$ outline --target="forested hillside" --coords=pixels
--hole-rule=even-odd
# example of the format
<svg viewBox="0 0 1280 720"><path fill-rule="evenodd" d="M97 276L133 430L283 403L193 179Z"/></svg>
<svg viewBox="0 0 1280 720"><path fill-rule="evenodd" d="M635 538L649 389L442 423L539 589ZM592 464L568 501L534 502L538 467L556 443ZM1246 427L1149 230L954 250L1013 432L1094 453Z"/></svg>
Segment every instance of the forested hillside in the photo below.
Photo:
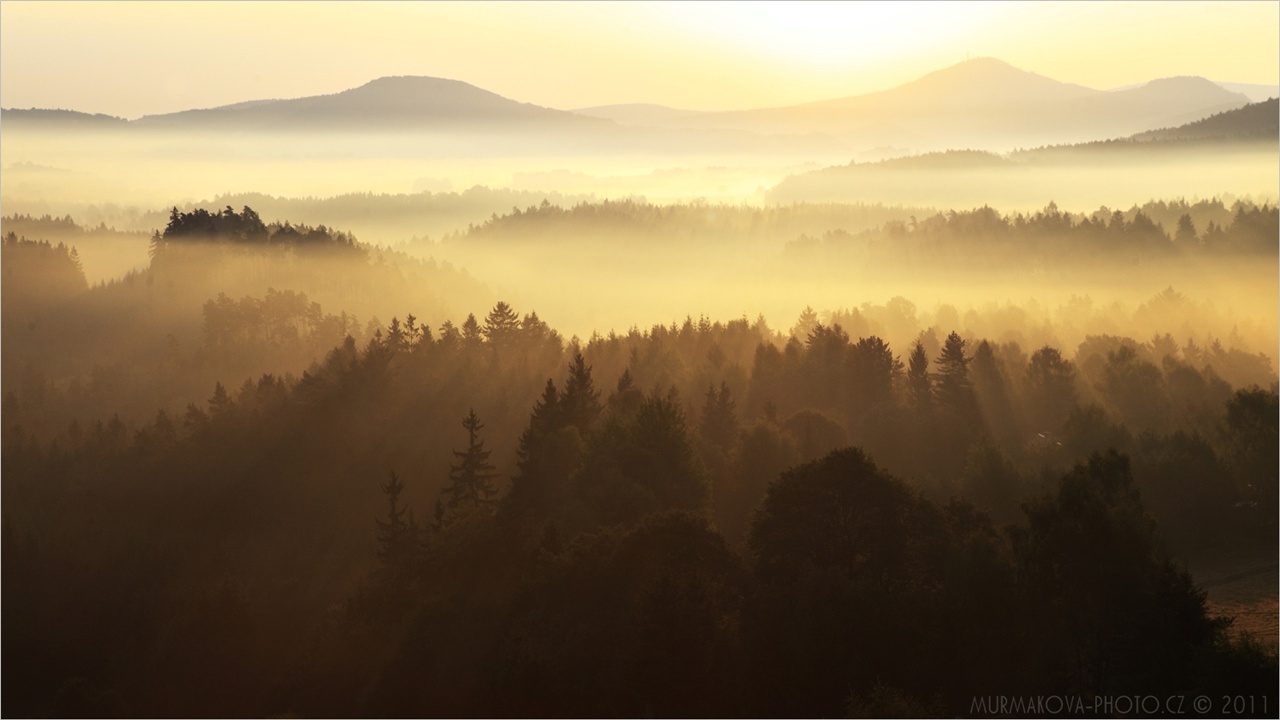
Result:
<svg viewBox="0 0 1280 720"><path fill-rule="evenodd" d="M985 678L999 677L1003 692L1227 692L1275 675L1274 658L1228 633L1176 559L1204 547L1248 547L1274 537L1276 387L1231 387L1209 366L1222 351L1098 336L1068 358L1058 347L1024 348L949 333L937 349L896 348L804 315L788 337L758 322L693 320L571 344L535 317L499 303L484 318L433 328L394 319L360 347L349 338L294 381L266 375L237 389L216 384L208 400L130 427L118 420L78 424L42 443L6 420L4 446L5 647L28 660L4 665L11 707L22 714L590 715L963 713ZM919 673L922 656L949 668L945 685Z"/></svg>
<svg viewBox="0 0 1280 720"><path fill-rule="evenodd" d="M1276 106L1280 3L470 3L0 3L0 606L0 717L852 717L1277 717L1280 652L1280 122Z"/></svg>
<svg viewBox="0 0 1280 720"><path fill-rule="evenodd" d="M348 233L319 226L264 221L248 206L238 213L228 206L222 210L172 211L169 223L150 238L148 264L115 280L88 286L75 246L24 239L9 231L3 245L3 344L3 376L9 421L42 438L73 420L107 419L116 413L129 423L151 418L158 409L177 411L221 379L236 384L266 372L296 375L348 336L372 335L387 308L411 304L420 312L447 315L459 304L491 303L490 291L467 274L449 265L363 245ZM67 240L91 246L103 238L70 235Z"/></svg>

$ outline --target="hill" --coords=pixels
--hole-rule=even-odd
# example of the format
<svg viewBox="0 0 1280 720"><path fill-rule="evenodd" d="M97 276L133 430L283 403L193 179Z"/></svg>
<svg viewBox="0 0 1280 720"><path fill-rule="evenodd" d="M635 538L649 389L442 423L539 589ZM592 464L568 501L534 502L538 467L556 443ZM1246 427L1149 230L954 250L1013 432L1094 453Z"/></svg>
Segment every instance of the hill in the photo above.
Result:
<svg viewBox="0 0 1280 720"><path fill-rule="evenodd" d="M598 117L516 101L464 82L434 77L401 76L380 78L355 88L331 94L289 99L266 99L143 117L115 123L140 139L164 135L200 134L193 147L208 147L208 133L269 135L271 152L286 147L289 153L354 154L364 157L468 157L629 153L656 154L796 154L807 159L843 154L849 149L833 138L817 135L780 133L767 137L747 131L689 128L670 128L612 120L607 109ZM22 130L68 131L97 129L97 125L70 123L55 111L21 111ZM323 147L315 148L306 137L325 134ZM353 140L356 145L334 145L334 140ZM76 117L99 117L73 112ZM6 127L11 112L5 111Z"/></svg>
<svg viewBox="0 0 1280 720"><path fill-rule="evenodd" d="M1208 197L1223 193L1272 195L1275 191L1276 154L1280 133L1276 99L1226 111L1175 127L1133 134L1121 138L1080 143L1049 145L1002 154L973 150L935 152L868 163L853 162L794 175L783 180L767 194L769 202L869 202L927 204L929 198L942 196L952 205L965 206L995 202L1031 207L1055 198L1081 205L1112 203L1140 186L1145 194L1126 198L1125 203L1141 203L1153 195L1199 194ZM1123 103L1135 104L1168 102L1182 89L1202 88L1204 82L1197 78L1178 78L1124 91ZM1194 178L1197 184L1191 194L1175 185L1179 178Z"/></svg>
<svg viewBox="0 0 1280 720"><path fill-rule="evenodd" d="M122 118L104 114L93 114L61 109L11 109L7 108L0 111L0 124L7 128L46 127L86 128L93 127L124 127L128 121Z"/></svg>
<svg viewBox="0 0 1280 720"><path fill-rule="evenodd" d="M897 155L964 148L1007 153L1018 148L1077 143L1124 137L1157 128L1183 124L1246 105L1249 98L1199 77L1164 78L1121 90L1101 91L1039 75L991 58L980 58L944 68L897 87L874 93L790 106L730 112L697 112L649 104L612 105L567 111L517 101L461 81L419 76L384 77L338 93L290 99L267 99L144 117L131 121L64 111L5 111L6 128L85 129L107 126L195 133L221 132L266 134L405 135L422 140L415 148L397 140L341 152L433 156L516 154L778 154L829 162L832 157Z"/></svg>
<svg viewBox="0 0 1280 720"><path fill-rule="evenodd" d="M1220 139L1276 139L1280 134L1280 100L1271 99L1251 104L1244 107L1218 113L1207 118L1177 127L1154 130L1134 135L1131 139L1139 141Z"/></svg>
<svg viewBox="0 0 1280 720"><path fill-rule="evenodd" d="M707 113L674 119L672 125L749 130L755 132L818 132L830 134L861 150L885 144L905 145L917 152L965 147L998 151L1038 145L1072 143L1127 136L1156 127L1193 120L1247 104L1248 98L1202 78L1172 78L1155 80L1139 87L1115 91L1101 91L1044 77L991 58L981 58L945 68L898 87L875 93L785 107L726 113Z"/></svg>
<svg viewBox="0 0 1280 720"><path fill-rule="evenodd" d="M284 130L294 128L340 130L455 128L471 129L520 125L550 125L599 126L603 121L509 99L461 81L430 77L399 76L379 78L359 87L333 94L281 100L261 100L207 109L197 109L161 115L144 116L136 121L136 125L193 128L202 127L247 130Z"/></svg>

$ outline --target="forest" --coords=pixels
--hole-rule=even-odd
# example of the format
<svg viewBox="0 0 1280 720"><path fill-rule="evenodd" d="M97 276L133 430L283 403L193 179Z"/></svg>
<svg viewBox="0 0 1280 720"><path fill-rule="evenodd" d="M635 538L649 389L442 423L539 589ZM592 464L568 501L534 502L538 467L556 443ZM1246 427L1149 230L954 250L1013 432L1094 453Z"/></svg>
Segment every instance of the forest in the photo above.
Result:
<svg viewBox="0 0 1280 720"><path fill-rule="evenodd" d="M84 229L70 217L6 216L3 244L2 568L5 714L20 716L798 716L901 717L973 715L977 696L1250 696L1261 702L1245 714L1275 715L1276 628L1235 621L1205 589L1225 559L1275 565L1279 468L1274 306L1253 315L1168 286L1129 305L1082 296L993 304L962 296L930 306L894 292L877 301L796 307L792 316L679 314L655 322L568 330L550 318L576 316L514 301L445 258L501 257L582 305L640 305L620 277L704 272L716 256L732 271L753 262L796 280L867 271L894 276L1019 274L1068 285L1090 275L1150 273L1201 294L1221 283L1275 289L1277 207L1243 200L1155 201L1129 210L1006 212L833 204L754 207L574 199L513 208L426 242L379 246L314 220L265 219L249 206L171 207L164 227L139 237L146 264L110 280L89 282L80 245L121 240L112 228Z"/></svg>

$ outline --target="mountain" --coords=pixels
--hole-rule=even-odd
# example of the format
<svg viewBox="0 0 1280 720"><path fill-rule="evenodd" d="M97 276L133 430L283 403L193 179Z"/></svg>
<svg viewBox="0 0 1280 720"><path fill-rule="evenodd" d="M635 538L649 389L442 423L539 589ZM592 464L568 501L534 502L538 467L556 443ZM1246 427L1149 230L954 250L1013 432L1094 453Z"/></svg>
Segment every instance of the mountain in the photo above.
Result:
<svg viewBox="0 0 1280 720"><path fill-rule="evenodd" d="M398 76L379 78L356 88L333 94L281 100L264 100L138 118L135 125L172 128L203 128L265 131L298 129L317 130L350 130L489 129L517 126L551 126L600 127L602 120L512 100L461 81L429 77Z"/></svg>
<svg viewBox="0 0 1280 720"><path fill-rule="evenodd" d="M875 93L790 106L731 112L696 112L649 104L612 105L568 111L519 102L460 81L428 77L384 77L346 91L311 97L249 101L218 107L147 116L131 122L67 111L4 111L5 127L63 129L113 126L179 132L319 133L386 138L375 150L385 154L488 156L506 153L782 154L794 159L829 161L834 157L883 157L962 148L1006 152L1019 148L1078 143L1124 137L1156 128L1176 126L1248 104L1247 97L1199 77L1166 78L1122 90L1101 91L1028 72L992 58L980 58L944 68L897 87Z"/></svg>
<svg viewBox="0 0 1280 720"><path fill-rule="evenodd" d="M1248 98L1202 78L1168 78L1120 91L1101 91L1048 78L988 57L953 65L892 89L870 94L785 107L723 113L705 113L671 120L671 126L735 129L757 132L816 132L830 134L861 150L884 145L907 145L917 152L965 147L1001 151L1030 146L1081 142L1126 136L1146 130L1196 119L1247 104Z"/></svg>
<svg viewBox="0 0 1280 720"><path fill-rule="evenodd" d="M1132 139L1138 141L1206 140L1243 140L1268 139L1275 141L1280 135L1280 100L1274 98L1251 104L1244 107L1219 113L1204 119L1177 127L1149 131L1135 135Z"/></svg>
<svg viewBox="0 0 1280 720"><path fill-rule="evenodd" d="M569 155L623 153L687 155L714 153L781 155L806 160L841 156L850 150L841 142L814 133L764 136L746 131L655 127L622 123L610 119L519 102L460 81L429 77L400 76L380 78L352 89L332 94L289 99L266 99L143 117L133 121L113 120L140 138L155 133L200 138L190 146L207 154L212 147L207 135L222 133L279 136L269 151L312 154L318 150L304 138L323 135L325 145L318 152L381 157L484 157L504 155ZM68 130L82 128L60 118L65 111L4 111L6 128L12 112L25 129ZM76 117L97 117L73 112Z"/></svg>
<svg viewBox="0 0 1280 720"><path fill-rule="evenodd" d="M1274 195L1277 151L1280 146L1280 100L1273 99L1218 113L1180 126L1142 132L1122 138L1046 146L1003 154L974 150L952 150L866 163L855 162L789 176L766 194L768 202L880 202L888 204L923 204L943 198L959 207L999 201L1016 205L1080 199L1072 204L1109 203L1138 187L1146 197L1186 195L1189 182L1205 197L1229 193ZM1206 81L1198 78L1174 78L1115 93L1108 111L1128 104L1148 107L1170 102L1180 92L1198 92Z"/></svg>
<svg viewBox="0 0 1280 720"><path fill-rule="evenodd" d="M1229 91L1242 94L1249 98L1251 102L1259 102L1273 98L1280 98L1280 85L1271 84L1237 83L1220 82L1216 83Z"/></svg>
<svg viewBox="0 0 1280 720"><path fill-rule="evenodd" d="M1243 95L1251 102L1260 102L1272 98L1280 97L1280 85L1272 84L1243 83L1229 82L1216 82L1214 83L1230 92ZM1141 87L1141 83L1114 88L1114 90L1119 91Z"/></svg>
<svg viewBox="0 0 1280 720"><path fill-rule="evenodd" d="M806 104L801 107L818 108L866 108L931 111L939 109L984 108L995 106L1015 107L1031 103L1054 103L1096 96L1104 93L1083 86L1062 82L1020 69L994 58L978 58L930 73L916 80L888 90L861 96Z"/></svg>
<svg viewBox="0 0 1280 720"><path fill-rule="evenodd" d="M1246 96L1231 92L1204 78L1182 76L1154 80L1138 87L1107 93L1084 100L1081 109L1083 115L1107 122L1124 131L1113 133L1111 137L1127 136L1157 127L1193 122L1215 113L1242 107L1250 102ZM1151 119L1156 119L1156 125L1151 125Z"/></svg>
<svg viewBox="0 0 1280 720"><path fill-rule="evenodd" d="M93 114L61 109L32 109L0 109L0 124L8 128L26 128L31 127L52 128L124 127L128 121L123 118L102 114Z"/></svg>

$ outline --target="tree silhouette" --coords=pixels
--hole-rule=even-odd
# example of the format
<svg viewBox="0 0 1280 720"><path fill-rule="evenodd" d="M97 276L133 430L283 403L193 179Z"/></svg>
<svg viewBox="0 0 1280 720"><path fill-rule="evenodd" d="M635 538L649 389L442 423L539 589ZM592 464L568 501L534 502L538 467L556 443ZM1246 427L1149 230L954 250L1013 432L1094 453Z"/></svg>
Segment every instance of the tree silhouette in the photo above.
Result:
<svg viewBox="0 0 1280 720"><path fill-rule="evenodd" d="M1009 390L1002 370L989 341L982 340L975 351L972 361L973 387L975 399L988 432L999 445L1007 448L1021 446L1019 424L1014 414Z"/></svg>
<svg viewBox="0 0 1280 720"><path fill-rule="evenodd" d="M1241 494L1250 501L1256 502L1273 529L1276 523L1275 508L1279 497L1277 479L1280 474L1280 460L1277 456L1279 403L1275 385L1269 390L1253 387L1237 391L1227 404L1226 437L1232 465L1241 484Z"/></svg>
<svg viewBox="0 0 1280 720"><path fill-rule="evenodd" d="M527 427L521 435L517 452L517 473L512 479L512 489L503 500L504 508L518 515L533 510L545 510L553 490L557 472L563 470L556 461L555 453L560 446L549 439L564 427L564 417L561 411L561 397L552 379L548 379L542 395L535 405Z"/></svg>
<svg viewBox="0 0 1280 720"><path fill-rule="evenodd" d="M1025 395L1028 408L1028 417L1033 431L1060 430L1063 422L1076 403L1075 370L1072 363L1064 359L1058 350L1049 346L1044 346L1032 354L1025 373Z"/></svg>
<svg viewBox="0 0 1280 720"><path fill-rule="evenodd" d="M469 314L462 326L462 338L464 346L468 348L473 349L480 346L483 338L483 334L480 326L474 314Z"/></svg>
<svg viewBox="0 0 1280 720"><path fill-rule="evenodd" d="M933 404L933 386L932 379L928 371L929 361L922 343L918 339L913 347L909 360L907 375L907 383L908 397L912 407L918 411L927 411Z"/></svg>
<svg viewBox="0 0 1280 720"><path fill-rule="evenodd" d="M796 324L791 330L791 336L802 341L807 339L818 324L818 316L811 306L806 306L799 317Z"/></svg>
<svg viewBox="0 0 1280 720"><path fill-rule="evenodd" d="M1111 451L1093 456L1061 479L1056 491L1026 506L1027 525L1013 531L1014 550L1029 593L1045 669L1050 675L1057 674L1071 691L1105 693L1131 686L1145 692L1169 691L1193 680L1197 658L1211 648L1220 636L1221 624L1206 617L1204 592L1195 587L1187 573L1162 557L1152 520L1145 512L1127 457Z"/></svg>
<svg viewBox="0 0 1280 720"><path fill-rule="evenodd" d="M591 366L587 366L581 353L577 353L569 367L569 374L560 403L560 408L565 424L575 426L584 434L602 411L598 392L593 389Z"/></svg>
<svg viewBox="0 0 1280 720"><path fill-rule="evenodd" d="M483 508L487 506L495 492L492 481L497 477L494 466L488 462L490 451L484 449L484 443L479 438L479 431L484 428L473 408L461 423L468 432L468 443L465 451L453 451L458 463L451 465L449 477L451 483L441 491L445 496L448 509L455 512L465 509Z"/></svg>
<svg viewBox="0 0 1280 720"><path fill-rule="evenodd" d="M902 373L903 365L892 353L887 343L877 336L860 338L849 350L849 362L853 400L869 410L882 408L892 401L894 383Z"/></svg>
<svg viewBox="0 0 1280 720"><path fill-rule="evenodd" d="M718 391L709 385L702 414L700 432L703 441L727 455L736 443L739 429L735 413L735 403L731 397L727 384L722 382Z"/></svg>
<svg viewBox="0 0 1280 720"><path fill-rule="evenodd" d="M410 510L400 505L400 495L405 486L395 472L391 472L389 481L380 487L388 499L389 507L386 521L377 518L378 536L378 556L387 567L396 567L402 565L418 547L418 528Z"/></svg>
<svg viewBox="0 0 1280 720"><path fill-rule="evenodd" d="M507 303L499 301L488 314L482 332L489 343L494 347L501 350L507 348L519 338L522 329L519 316Z"/></svg>
<svg viewBox="0 0 1280 720"><path fill-rule="evenodd" d="M877 467L860 449L850 447L788 470L771 485L750 529L749 544L758 591L746 629L760 659L766 663L756 678L768 714L832 715L839 712L849 689L868 686L878 677L899 687L908 680L919 685L920 647L908 643L914 631L931 613L910 609L926 607L941 578L936 558L928 549L941 529L932 509L899 480Z"/></svg>
<svg viewBox="0 0 1280 720"><path fill-rule="evenodd" d="M969 414L973 408L972 386L968 374L969 358L965 356L965 341L953 330L946 339L937 361L937 397L940 405L960 414Z"/></svg>

